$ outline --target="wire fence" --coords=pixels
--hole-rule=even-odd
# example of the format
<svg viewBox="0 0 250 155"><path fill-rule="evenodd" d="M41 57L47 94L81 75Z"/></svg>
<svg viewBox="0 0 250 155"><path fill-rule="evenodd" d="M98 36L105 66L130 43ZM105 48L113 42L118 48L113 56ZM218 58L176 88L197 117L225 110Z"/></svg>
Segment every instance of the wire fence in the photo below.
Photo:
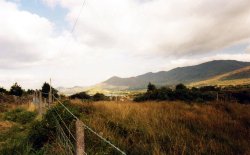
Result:
<svg viewBox="0 0 250 155"><path fill-rule="evenodd" d="M61 154L65 154L70 155L77 154L77 142L78 140L76 136L76 126L72 127L72 123L67 122L63 116L62 110L72 116L75 121L79 121L81 125L81 131L82 129L84 134L84 132L93 134L96 138L94 139L99 139L100 142L99 145L104 145L114 149L119 154L125 155L127 154L118 147L98 133L79 119L62 101L53 94L51 94L51 96L54 100L55 101L52 105L48 106L50 104L46 103L43 103L44 99L42 99L41 94L45 94L50 95L49 93L40 92L39 95L34 95L34 97L33 101L37 101L34 103L39 105L37 106L39 111L43 111L40 113L43 114L49 109L53 108L54 114L53 112L53 116L56 126L56 139L60 148L64 150L65 151ZM81 154L87 154L84 149ZM93 145L89 147L97 147L99 146ZM59 108L58 104L63 109L57 109ZM95 148L91 148L90 150L95 150ZM80 145L84 145L83 147L86 145L82 144ZM87 139L83 139L83 141L85 140Z"/></svg>

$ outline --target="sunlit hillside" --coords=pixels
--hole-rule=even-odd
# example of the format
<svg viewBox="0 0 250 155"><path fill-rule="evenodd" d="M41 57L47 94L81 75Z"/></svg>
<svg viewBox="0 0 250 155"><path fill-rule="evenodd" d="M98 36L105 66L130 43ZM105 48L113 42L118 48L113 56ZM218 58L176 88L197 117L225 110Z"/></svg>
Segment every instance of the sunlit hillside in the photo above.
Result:
<svg viewBox="0 0 250 155"><path fill-rule="evenodd" d="M207 80L196 82L189 84L191 86L197 86L214 85L222 86L233 85L245 85L250 84L250 66L248 66L228 73L216 76Z"/></svg>

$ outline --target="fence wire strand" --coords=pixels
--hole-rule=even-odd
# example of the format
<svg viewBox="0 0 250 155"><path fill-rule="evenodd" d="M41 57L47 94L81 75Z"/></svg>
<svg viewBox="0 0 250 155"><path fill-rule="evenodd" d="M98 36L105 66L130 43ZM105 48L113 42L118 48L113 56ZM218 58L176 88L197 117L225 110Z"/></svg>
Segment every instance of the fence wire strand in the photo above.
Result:
<svg viewBox="0 0 250 155"><path fill-rule="evenodd" d="M126 153L113 144L105 138L103 137L88 126L82 122L82 123L84 127L85 128L94 134L102 140L111 146L119 152L124 155L126 155ZM82 121L72 113L59 99L54 96L54 94L51 95L58 101L58 103L64 107L76 120L79 120Z"/></svg>

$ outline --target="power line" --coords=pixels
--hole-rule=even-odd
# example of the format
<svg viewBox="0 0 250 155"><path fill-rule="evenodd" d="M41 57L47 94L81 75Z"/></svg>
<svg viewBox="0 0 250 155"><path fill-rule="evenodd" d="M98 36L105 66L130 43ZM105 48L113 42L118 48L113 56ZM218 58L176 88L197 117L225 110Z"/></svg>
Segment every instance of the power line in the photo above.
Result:
<svg viewBox="0 0 250 155"><path fill-rule="evenodd" d="M76 27L77 23L79 19L84 6L86 2L86 0L83 0L83 2L79 13L77 17L71 30L71 33L72 35Z"/></svg>

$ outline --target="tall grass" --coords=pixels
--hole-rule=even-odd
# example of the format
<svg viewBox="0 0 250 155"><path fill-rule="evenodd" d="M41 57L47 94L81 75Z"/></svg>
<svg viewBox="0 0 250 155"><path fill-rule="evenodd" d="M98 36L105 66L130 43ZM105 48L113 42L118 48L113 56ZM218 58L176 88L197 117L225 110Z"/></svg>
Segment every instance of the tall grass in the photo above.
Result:
<svg viewBox="0 0 250 155"><path fill-rule="evenodd" d="M81 118L86 124L90 126L124 150L128 154L152 154L156 155L161 154L250 154L250 112L250 105L232 104L213 104L213 103L204 105L200 104L188 104L180 102L150 102L140 103L128 102L124 103L108 102L86 103L82 103L79 101L72 101L73 104L81 108ZM94 153L96 150L93 144L93 137L87 136L86 142L87 144L87 151Z"/></svg>

